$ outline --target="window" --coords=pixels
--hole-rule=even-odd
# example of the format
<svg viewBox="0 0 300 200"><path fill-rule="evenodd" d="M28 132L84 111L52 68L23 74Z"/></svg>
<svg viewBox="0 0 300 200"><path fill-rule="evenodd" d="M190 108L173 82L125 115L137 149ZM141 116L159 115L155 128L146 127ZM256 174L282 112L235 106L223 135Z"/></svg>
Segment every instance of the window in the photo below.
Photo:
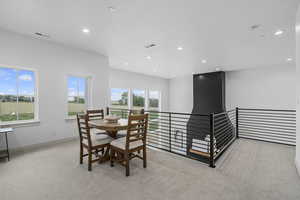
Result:
<svg viewBox="0 0 300 200"><path fill-rule="evenodd" d="M35 72L28 70L10 68L0 67L0 121L6 122L13 121L29 120L33 120L37 118L36 108L36 89L35 85L36 83Z"/></svg>
<svg viewBox="0 0 300 200"><path fill-rule="evenodd" d="M148 107L149 111L156 111L160 111L160 92L158 91L151 91L150 89L148 97ZM149 119L149 130L151 131L155 131L159 129L159 116L160 118L159 113L151 112L150 112Z"/></svg>
<svg viewBox="0 0 300 200"><path fill-rule="evenodd" d="M133 109L140 109L145 107L145 91L143 90L134 89L132 93L133 97Z"/></svg>
<svg viewBox="0 0 300 200"><path fill-rule="evenodd" d="M112 107L117 108L128 109L128 89L122 89L116 88L112 88L111 91L111 103Z"/></svg>
<svg viewBox="0 0 300 200"><path fill-rule="evenodd" d="M86 92L87 86L87 78L71 76L69 76L68 79L68 116L73 116L77 114L78 113L82 113L86 110L87 106L87 90Z"/></svg>
<svg viewBox="0 0 300 200"><path fill-rule="evenodd" d="M158 91L149 91L149 99L148 103L149 101L148 109L151 110L159 111L160 105L159 106L160 92Z"/></svg>

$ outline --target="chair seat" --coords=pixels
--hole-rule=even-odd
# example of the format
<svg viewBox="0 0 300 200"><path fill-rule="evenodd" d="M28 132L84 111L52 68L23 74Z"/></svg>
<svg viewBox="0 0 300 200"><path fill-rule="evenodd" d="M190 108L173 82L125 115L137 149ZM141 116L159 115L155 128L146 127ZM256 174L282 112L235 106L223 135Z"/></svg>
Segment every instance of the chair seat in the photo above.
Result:
<svg viewBox="0 0 300 200"><path fill-rule="evenodd" d="M107 135L101 134L103 135L99 135L91 134L92 146L96 146L100 145L109 144L114 140L113 138ZM87 142L88 141L84 141L82 142L86 145L88 145Z"/></svg>
<svg viewBox="0 0 300 200"><path fill-rule="evenodd" d="M122 137L124 138L121 138L114 140L111 142L111 146L114 146L120 149L125 150L126 146L126 137ZM129 148L129 149L133 149L138 147L143 146L143 142L140 140L138 141L132 142L128 145L130 145Z"/></svg>

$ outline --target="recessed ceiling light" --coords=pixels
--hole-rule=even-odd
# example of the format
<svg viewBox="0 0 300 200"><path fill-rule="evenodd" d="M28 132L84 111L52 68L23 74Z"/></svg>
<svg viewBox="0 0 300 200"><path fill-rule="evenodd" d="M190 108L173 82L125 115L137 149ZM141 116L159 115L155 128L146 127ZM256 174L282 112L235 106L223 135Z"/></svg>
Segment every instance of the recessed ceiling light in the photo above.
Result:
<svg viewBox="0 0 300 200"><path fill-rule="evenodd" d="M207 63L207 60L203 59L201 62L204 64Z"/></svg>
<svg viewBox="0 0 300 200"><path fill-rule="evenodd" d="M90 33L90 30L86 28L84 28L83 27L82 32L87 34Z"/></svg>
<svg viewBox="0 0 300 200"><path fill-rule="evenodd" d="M117 9L113 6L109 6L108 8L110 12L115 12L116 10Z"/></svg>
<svg viewBox="0 0 300 200"><path fill-rule="evenodd" d="M290 58L287 58L286 61L288 62L290 62L294 59Z"/></svg>
<svg viewBox="0 0 300 200"><path fill-rule="evenodd" d="M149 56L145 57L149 60L151 59L151 56Z"/></svg>
<svg viewBox="0 0 300 200"><path fill-rule="evenodd" d="M276 36L282 35L283 33L283 31L279 29L280 30L278 30L273 34Z"/></svg>
<svg viewBox="0 0 300 200"><path fill-rule="evenodd" d="M178 45L177 50L181 51L182 49L183 51L183 47L179 46Z"/></svg>

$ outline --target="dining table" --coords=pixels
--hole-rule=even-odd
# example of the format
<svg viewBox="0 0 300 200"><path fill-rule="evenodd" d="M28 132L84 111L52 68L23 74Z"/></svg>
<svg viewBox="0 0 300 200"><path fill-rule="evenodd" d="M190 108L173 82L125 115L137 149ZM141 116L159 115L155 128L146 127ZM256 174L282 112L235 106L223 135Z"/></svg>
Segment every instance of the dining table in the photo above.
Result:
<svg viewBox="0 0 300 200"><path fill-rule="evenodd" d="M102 119L104 120L93 120L89 122L89 126L92 128L96 128L97 129L106 131L109 136L115 139L118 137L118 132L123 130L127 130L128 126L128 120L126 119L119 119L118 122L116 122L112 123L107 121L108 120Z"/></svg>

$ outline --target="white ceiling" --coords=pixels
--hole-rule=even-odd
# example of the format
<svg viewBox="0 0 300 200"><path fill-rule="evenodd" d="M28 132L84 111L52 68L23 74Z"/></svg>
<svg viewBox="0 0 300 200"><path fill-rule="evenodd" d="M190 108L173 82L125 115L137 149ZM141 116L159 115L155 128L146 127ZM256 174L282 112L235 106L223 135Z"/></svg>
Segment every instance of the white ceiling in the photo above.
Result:
<svg viewBox="0 0 300 200"><path fill-rule="evenodd" d="M214 71L217 66L224 70L230 70L254 67L285 66L294 64L294 61L287 64L286 59L290 57L295 58L295 38L294 31L296 11L300 0L75 0L0 0L0 28L35 37L32 33L39 32L51 35L50 40L86 50L94 51L109 57L110 65L115 68L168 78L174 77L195 72L203 72ZM278 29L284 30L284 34L278 37L273 34ZM250 26L260 23L261 27L253 31L250 30ZM144 46L154 42L157 46L147 50ZM82 28L89 28L91 32L87 35L81 32ZM108 9L109 5L115 7L116 11L112 12ZM182 52L177 50L177 46L183 46ZM201 59L206 59L208 63L202 64ZM152 58L151 60L145 59L149 54Z"/></svg>

